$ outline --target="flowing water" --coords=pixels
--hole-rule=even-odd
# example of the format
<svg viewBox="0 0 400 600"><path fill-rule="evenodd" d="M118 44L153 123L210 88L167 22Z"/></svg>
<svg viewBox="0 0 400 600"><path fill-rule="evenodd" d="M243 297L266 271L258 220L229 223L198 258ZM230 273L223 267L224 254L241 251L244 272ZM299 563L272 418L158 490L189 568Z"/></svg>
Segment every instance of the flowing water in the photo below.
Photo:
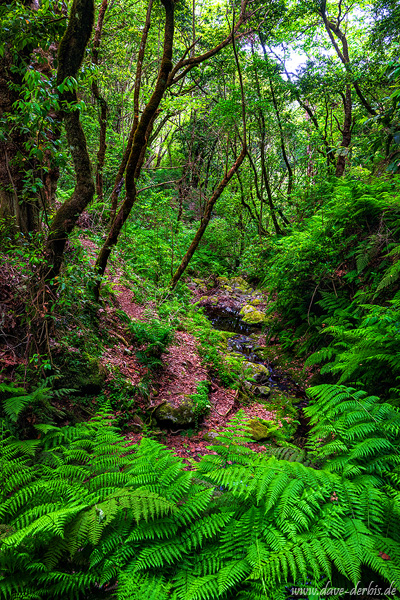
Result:
<svg viewBox="0 0 400 600"><path fill-rule="evenodd" d="M212 307L206 310L206 314L215 329L230 332L237 335L228 338L227 343L229 349L240 354L246 358L249 362L266 366L269 371L269 376L265 382L258 381L259 384L275 387L285 392L295 384L288 378L275 369L273 364L268 361L264 361L256 354L254 350L257 345L256 341L250 337L253 334L261 334L261 329L259 325L253 325L244 322L238 312L230 308L218 307ZM298 393L301 394L301 389L298 388Z"/></svg>

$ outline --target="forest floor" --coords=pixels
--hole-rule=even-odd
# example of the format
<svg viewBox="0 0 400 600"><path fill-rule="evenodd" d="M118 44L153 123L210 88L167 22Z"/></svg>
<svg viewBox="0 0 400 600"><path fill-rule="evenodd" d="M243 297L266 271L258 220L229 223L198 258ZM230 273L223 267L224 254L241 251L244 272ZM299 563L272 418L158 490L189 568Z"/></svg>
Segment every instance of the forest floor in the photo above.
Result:
<svg viewBox="0 0 400 600"><path fill-rule="evenodd" d="M149 322L158 317L155 302L151 300L138 302L121 263L113 259L107 273L110 290L97 314L98 335L105 340L100 361L106 377L102 395L111 398L115 387L122 382L128 391L139 390L145 380L148 386L145 394L134 394L134 406L128 410L123 406L123 400L112 398L115 416L122 428L128 443L138 443L143 435L156 437L189 463L212 451L209 447L219 432L223 431L230 419L241 409L250 421L272 422L279 428L285 426L285 402L299 407L305 398L305 389L312 374L311 370L304 370L302 361L286 354L282 349L278 337L268 336L268 324L254 328L251 335L253 346L264 349L266 354L263 361L252 359L266 366L272 374L270 398L261 398L256 394L248 393L249 383L245 377L233 389L224 386L201 355L198 338L186 329L184 322L175 331L173 340L161 357L162 365L153 372L136 357L140 348L127 333L127 327L118 311L123 311L132 321ZM252 289L241 277L228 279L211 276L207 281L192 279L188 284L191 294L190 303L203 309L216 329L225 329L217 319L237 320L239 330L224 331L220 352L224 360L238 353L235 339L243 323L239 313L243 307L252 305L260 314L268 308L270 300L264 291ZM153 416L158 407L168 402L170 406L178 406L197 391L198 384L203 381L209 381L208 413L191 426L175 427L157 423ZM22 311L16 304L13 289L22 286L22 277L17 269L0 273L0 301L6 307L11 320L7 325L15 339L21 341L23 332L18 320L12 316ZM63 398L53 404L71 416L66 417L65 423L75 419L87 418L98 405L96 396L86 399L87 406L80 406L80 397ZM11 335L9 343L0 346L0 357L5 368L0 376L0 384L6 375L13 380L12 374L24 366L25 358L17 351ZM88 261L93 264L97 249L95 242L85 238L82 245ZM254 451L263 452L270 443L275 444L273 437L256 441L250 445ZM79 351L73 345L67 351L74 357ZM59 341L51 340L56 352Z"/></svg>
<svg viewBox="0 0 400 600"><path fill-rule="evenodd" d="M209 403L210 407L206 417L198 423L198 427L160 429L146 426L136 417L124 424L124 435L129 443L138 443L144 435L150 435L163 442L187 463L188 467L206 454L214 452L210 447L218 433L222 431L228 422L241 408L249 420L273 421L282 427L282 418L278 417L276 407L254 397L251 402L243 403L238 390L226 388L213 377L210 383ZM177 406L190 395L195 393L198 382L210 379L206 368L201 359L196 338L186 331L177 330L167 350L161 357L163 366L159 369L148 399L138 399L138 404L144 413L151 414L168 399L168 405ZM115 311L120 308L133 320L145 321L155 314L153 303L141 304L135 302L132 291L126 286L119 283L114 286L115 294L115 305L106 305L104 326L113 326L119 342L103 354L104 362L115 367L130 384L137 385L148 370L137 359L134 348L124 337L122 324L119 334L115 326ZM217 282L208 286L198 279L189 284L192 290L192 302L201 306L235 311L235 314L254 297L254 291L250 289L239 290L225 282L224 287ZM297 398L299 402L305 397L304 386L311 373L302 374L303 363L293 359L289 367L290 375L277 365L275 374L285 380L286 392L281 397L285 402L285 395ZM279 339L274 338L269 346L271 359L279 363ZM264 440L248 444L255 452L264 452L272 440ZM268 298L257 292L257 310L264 310L268 303ZM258 328L255 343L265 345L265 335ZM121 417L118 409L115 417Z"/></svg>

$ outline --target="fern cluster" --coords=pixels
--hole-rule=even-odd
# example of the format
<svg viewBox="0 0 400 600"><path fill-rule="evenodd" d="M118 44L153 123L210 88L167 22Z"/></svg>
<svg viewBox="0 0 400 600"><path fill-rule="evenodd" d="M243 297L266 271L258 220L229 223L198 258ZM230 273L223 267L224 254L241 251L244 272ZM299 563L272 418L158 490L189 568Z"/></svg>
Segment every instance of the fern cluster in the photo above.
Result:
<svg viewBox="0 0 400 600"><path fill-rule="evenodd" d="M354 313L343 310L340 315L336 310L330 319L327 319L327 326L323 330L323 335L332 338L329 344L310 356L306 362L307 366L317 363L323 363L321 373L332 373L337 377L338 383L355 383L359 382L369 390L375 389L390 398L398 399L400 395L397 380L400 369L400 344L399 340L400 326L400 292L385 306L364 305L362 317L356 319Z"/></svg>
<svg viewBox="0 0 400 600"><path fill-rule="evenodd" d="M182 461L169 450L153 440L143 439L139 446L127 446L106 413L75 427L37 426L37 439L19 442L3 428L0 449L0 597L47 600L59 598L137 600L273 600L291 598L291 586L323 587L328 580L352 583L381 579L400 587L400 511L398 443L400 416L397 410L361 392L339 386L312 389L309 416L314 424L310 451L319 458L321 469L308 466L299 461L257 454L248 447L250 439L244 414L238 412L194 472L186 469Z"/></svg>

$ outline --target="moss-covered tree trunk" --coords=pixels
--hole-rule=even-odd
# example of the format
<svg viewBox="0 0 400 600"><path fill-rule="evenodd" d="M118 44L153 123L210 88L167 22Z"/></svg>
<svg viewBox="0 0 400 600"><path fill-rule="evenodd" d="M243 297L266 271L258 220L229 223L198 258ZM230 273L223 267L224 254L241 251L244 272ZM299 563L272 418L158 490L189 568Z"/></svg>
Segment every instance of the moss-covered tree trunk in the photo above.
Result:
<svg viewBox="0 0 400 600"><path fill-rule="evenodd" d="M96 192L98 199L103 200L103 172L107 147L106 138L108 107L107 103L104 97L100 92L97 79L92 81L92 92L99 106L99 123L100 127L99 144L99 148L97 153L96 176ZM99 51L105 14L108 7L108 0L103 0L99 12L93 43L93 63L97 68L99 64Z"/></svg>
<svg viewBox="0 0 400 600"><path fill-rule="evenodd" d="M54 279L60 271L66 242L78 218L93 198L94 192L94 185L91 166L84 132L80 120L80 112L72 107L77 100L76 90L65 84L66 78L76 78L79 69L93 28L94 12L94 0L74 0L71 9L68 25L59 47L57 80L64 123L68 145L72 156L75 172L76 182L73 194L57 211L50 226L47 244L47 251L50 265L46 275L46 281Z"/></svg>

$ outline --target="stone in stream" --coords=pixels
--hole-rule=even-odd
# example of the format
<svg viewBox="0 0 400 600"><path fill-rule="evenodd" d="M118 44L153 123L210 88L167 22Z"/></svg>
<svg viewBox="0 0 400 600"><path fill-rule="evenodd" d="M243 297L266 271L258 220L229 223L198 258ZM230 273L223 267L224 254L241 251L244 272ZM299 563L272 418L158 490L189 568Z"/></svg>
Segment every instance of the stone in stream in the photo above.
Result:
<svg viewBox="0 0 400 600"><path fill-rule="evenodd" d="M250 324L262 324L265 320L265 314L258 310L250 304L246 304L241 310L239 314L241 315L244 322Z"/></svg>

